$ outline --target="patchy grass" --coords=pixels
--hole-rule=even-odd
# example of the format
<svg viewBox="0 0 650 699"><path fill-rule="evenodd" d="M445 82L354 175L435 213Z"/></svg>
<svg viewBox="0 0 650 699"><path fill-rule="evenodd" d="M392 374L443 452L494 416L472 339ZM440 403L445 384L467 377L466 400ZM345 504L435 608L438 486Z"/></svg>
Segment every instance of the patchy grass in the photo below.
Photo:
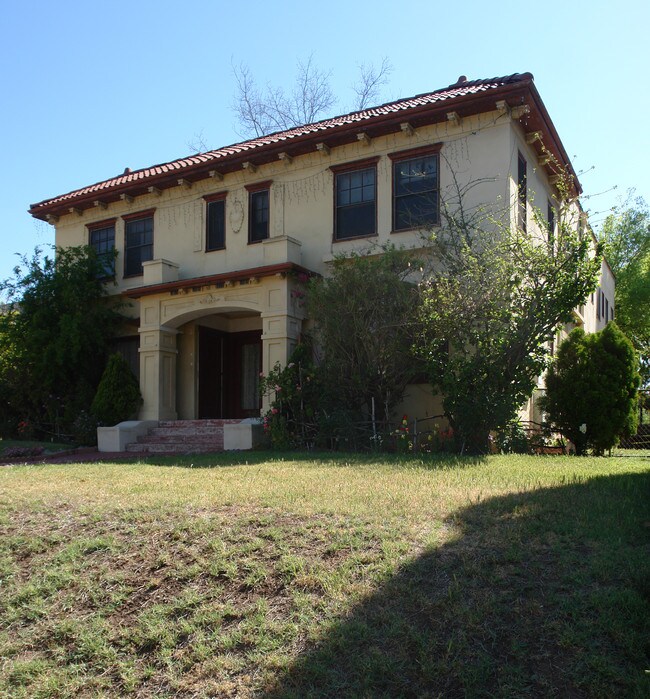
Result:
<svg viewBox="0 0 650 699"><path fill-rule="evenodd" d="M10 697L378 697L607 697L648 696L649 578L647 542L650 529L650 465L646 459L589 459L545 457L492 457L481 460L337 456L273 457L249 453L127 464L87 464L5 467L0 472L0 693Z"/></svg>

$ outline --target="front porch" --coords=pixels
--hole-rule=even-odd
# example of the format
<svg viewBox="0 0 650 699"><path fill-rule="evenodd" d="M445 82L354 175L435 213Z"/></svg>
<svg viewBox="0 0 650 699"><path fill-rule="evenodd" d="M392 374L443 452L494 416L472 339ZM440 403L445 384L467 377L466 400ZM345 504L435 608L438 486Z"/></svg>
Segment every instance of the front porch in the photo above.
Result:
<svg viewBox="0 0 650 699"><path fill-rule="evenodd" d="M121 423L113 427L98 428L98 451L103 452L125 452L144 455L172 455L220 452L227 450L248 450L260 445L263 439L263 430L260 418L247 418L243 419L217 419L161 421L130 421Z"/></svg>
<svg viewBox="0 0 650 699"><path fill-rule="evenodd" d="M299 340L304 318L304 285L309 273L291 260L299 257L298 244L289 238L264 241L271 252L288 261L243 271L179 281L177 265L162 259L145 264L145 285L128 293L140 305L139 346L140 383L143 404L138 417L144 421L157 421L258 418L265 407L259 395L259 373L267 374L276 364L285 365Z"/></svg>

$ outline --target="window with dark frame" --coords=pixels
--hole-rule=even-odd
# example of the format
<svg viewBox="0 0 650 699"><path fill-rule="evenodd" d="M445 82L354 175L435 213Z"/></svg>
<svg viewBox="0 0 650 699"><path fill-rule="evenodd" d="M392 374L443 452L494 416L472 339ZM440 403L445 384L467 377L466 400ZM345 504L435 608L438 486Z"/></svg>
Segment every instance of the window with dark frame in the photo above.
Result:
<svg viewBox="0 0 650 699"><path fill-rule="evenodd" d="M206 251L220 250L225 248L225 195L211 201L207 201L206 208Z"/></svg>
<svg viewBox="0 0 650 699"><path fill-rule="evenodd" d="M262 189L249 192L249 243L255 243L269 238L269 189Z"/></svg>
<svg viewBox="0 0 650 699"><path fill-rule="evenodd" d="M555 237L555 209L553 205L549 199L547 202L547 211L548 233L548 242L551 247L554 243Z"/></svg>
<svg viewBox="0 0 650 699"><path fill-rule="evenodd" d="M376 234L376 168L374 164L370 167L335 173L335 227L334 236L335 240L343 240L352 238L372 236Z"/></svg>
<svg viewBox="0 0 650 699"><path fill-rule="evenodd" d="M394 160L393 165L393 231L405 230L439 224L439 184L438 180L439 164L439 157L437 153L413 158Z"/></svg>
<svg viewBox="0 0 650 699"><path fill-rule="evenodd" d="M153 215L147 215L142 217L125 219L125 265L124 272L125 276L136 276L143 274L142 263L153 259Z"/></svg>
<svg viewBox="0 0 650 699"><path fill-rule="evenodd" d="M526 231L527 219L527 163L523 155L519 151L518 156L518 177L517 175L518 197L517 224L522 230Z"/></svg>
<svg viewBox="0 0 650 699"><path fill-rule="evenodd" d="M115 222L111 221L89 227L89 244L95 251L103 267L102 278L113 278L115 274Z"/></svg>

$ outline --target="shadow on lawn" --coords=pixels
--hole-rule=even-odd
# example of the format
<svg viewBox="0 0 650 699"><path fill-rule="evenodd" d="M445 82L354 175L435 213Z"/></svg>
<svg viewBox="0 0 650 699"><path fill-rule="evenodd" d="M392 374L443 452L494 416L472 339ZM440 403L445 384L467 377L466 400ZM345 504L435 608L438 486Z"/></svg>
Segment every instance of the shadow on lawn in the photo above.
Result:
<svg viewBox="0 0 650 699"><path fill-rule="evenodd" d="M457 512L450 523L458 532L457 538L407 564L345 618L337 621L278 678L276 686L264 694L265 699L324 697L578 697L649 696L647 680L649 623L647 535L650 516L650 473L596 478L551 489L492 499Z"/></svg>

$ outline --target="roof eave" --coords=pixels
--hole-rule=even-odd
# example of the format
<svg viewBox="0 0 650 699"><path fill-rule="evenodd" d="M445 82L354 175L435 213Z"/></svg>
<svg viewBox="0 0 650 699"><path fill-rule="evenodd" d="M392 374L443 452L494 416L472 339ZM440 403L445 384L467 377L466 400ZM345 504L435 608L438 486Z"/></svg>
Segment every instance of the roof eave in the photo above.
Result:
<svg viewBox="0 0 650 699"><path fill-rule="evenodd" d="M576 182L578 193L582 190L553 124L529 74L525 74L524 79L481 92L462 95L435 103L400 109L390 113L310 132L220 157L215 157L205 162L174 167L173 171L143 177L137 180L107 187L103 190L71 196L63 201L52 202L48 200L31 205L29 212L34 217L46 221L69 213L72 209L81 212L94 206L96 202L108 204L119 200L122 195L137 197L149 193L150 186L160 190L177 186L180 178L195 182L209 178L211 172L216 170L223 175L239 170L246 161L254 162L258 166L274 162L282 151L294 157L310 153L318 142L324 142L331 148L355 142L359 133L365 131L371 138L399 131L401 123L408 122L415 128L447 120L447 112L453 109L462 117L470 116L495 109L495 102L504 99L525 101L529 95L539 116L546 146L561 163L568 167ZM171 165L167 163L160 167Z"/></svg>

